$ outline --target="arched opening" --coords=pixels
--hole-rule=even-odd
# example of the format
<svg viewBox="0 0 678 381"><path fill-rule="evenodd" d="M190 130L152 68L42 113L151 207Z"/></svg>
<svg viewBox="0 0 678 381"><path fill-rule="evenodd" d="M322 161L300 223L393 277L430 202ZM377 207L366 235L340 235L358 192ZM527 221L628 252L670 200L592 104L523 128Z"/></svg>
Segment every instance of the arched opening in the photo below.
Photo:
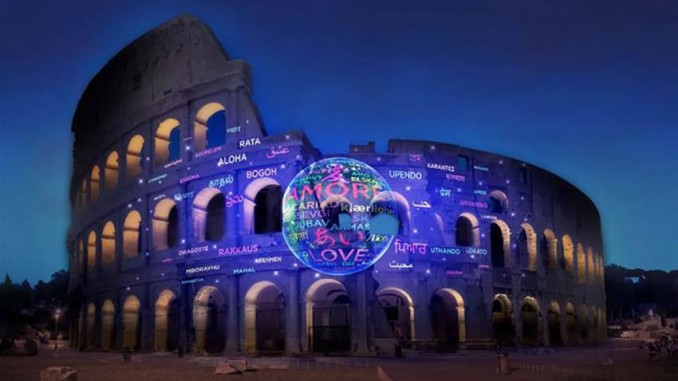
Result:
<svg viewBox="0 0 678 381"><path fill-rule="evenodd" d="M96 270L97 246L97 235L95 231L91 231L88 237L87 250L87 273L89 278L93 278L96 274L95 270Z"/></svg>
<svg viewBox="0 0 678 381"><path fill-rule="evenodd" d="M204 286L196 294L193 305L193 321L195 332L195 342L194 346L197 353L205 353L209 354L222 353L225 348L225 324L226 308L225 299L221 291L213 286Z"/></svg>
<svg viewBox="0 0 678 381"><path fill-rule="evenodd" d="M589 245L587 252L587 275L588 283L590 284L594 284L595 280L595 274L594 257L592 248Z"/></svg>
<svg viewBox="0 0 678 381"><path fill-rule="evenodd" d="M179 339L179 315L180 313L179 302L174 293L169 290L163 290L158 297L155 306L155 351L173 351L177 348Z"/></svg>
<svg viewBox="0 0 678 381"><path fill-rule="evenodd" d="M311 285L306 294L306 321L309 347L309 351L318 353L339 352L345 352L351 350L351 340L350 299L346 289L340 282L330 279L320 279Z"/></svg>
<svg viewBox="0 0 678 381"><path fill-rule="evenodd" d="M537 262L538 264L537 253L536 234L530 224L524 223L521 226L521 230L518 242L518 256L521 264L521 268L531 272L537 272Z"/></svg>
<svg viewBox="0 0 678 381"><path fill-rule="evenodd" d="M109 298L102 304L101 317L101 349L106 350L113 349L115 341L115 308L113 303Z"/></svg>
<svg viewBox="0 0 678 381"><path fill-rule="evenodd" d="M557 269L557 241L554 234L550 229L546 229L542 236L541 245L541 253L544 267L547 271L551 271Z"/></svg>
<svg viewBox="0 0 678 381"><path fill-rule="evenodd" d="M456 290L445 288L435 292L431 299L430 310L433 338L438 349L447 350L456 349L459 343L465 341L465 312L463 298Z"/></svg>
<svg viewBox="0 0 678 381"><path fill-rule="evenodd" d="M521 309L522 335L522 344L528 346L534 346L539 345L540 316L539 305L536 299L532 297L525 297L522 302Z"/></svg>
<svg viewBox="0 0 678 381"><path fill-rule="evenodd" d="M566 314L565 319L566 319L565 323L566 327L566 342L569 344L573 344L577 342L577 319L575 309L572 303L566 303Z"/></svg>
<svg viewBox="0 0 678 381"><path fill-rule="evenodd" d="M582 284L586 282L586 255L583 248L582 244L577 244L577 273L578 283Z"/></svg>
<svg viewBox="0 0 678 381"><path fill-rule="evenodd" d="M559 346L563 344L561 333L560 305L554 301L550 303L549 307L547 320L548 324L549 342L551 346Z"/></svg>
<svg viewBox="0 0 678 381"><path fill-rule="evenodd" d="M155 137L155 149L154 156L156 165L162 165L179 159L180 155L180 137L179 121L172 118L168 118L159 124L156 130Z"/></svg>
<svg viewBox="0 0 678 381"><path fill-rule="evenodd" d="M140 301L136 296L130 295L125 300L123 307L123 348L129 348L135 351L138 351L140 347L140 336L141 332L140 325Z"/></svg>
<svg viewBox="0 0 678 381"><path fill-rule="evenodd" d="M267 281L262 281L255 284L250 288L245 297L245 352L281 352L285 350L285 299L281 290L274 283Z"/></svg>
<svg viewBox="0 0 678 381"><path fill-rule="evenodd" d="M490 234L491 262L493 268L501 268L510 267L510 259L508 255L510 246L510 231L507 224L500 220L496 220L491 223Z"/></svg>
<svg viewBox="0 0 678 381"><path fill-rule="evenodd" d="M489 193L488 211L493 214L501 214L507 211L509 206L508 202L508 198L504 192L497 190L495 190Z"/></svg>
<svg viewBox="0 0 678 381"><path fill-rule="evenodd" d="M577 314L577 325L579 329L578 336L580 343L586 343L589 338L589 320L587 308L585 305L581 305L578 309Z"/></svg>
<svg viewBox="0 0 678 381"><path fill-rule="evenodd" d="M409 294L403 290L398 288L386 288L377 292L378 299L384 313L393 333L394 338L401 344L403 348L411 348L415 338L414 321L415 323L413 301Z"/></svg>
<svg viewBox="0 0 678 381"><path fill-rule="evenodd" d="M565 235L562 237L563 255L563 268L566 274L570 275L574 275L574 245L572 240L569 235Z"/></svg>
<svg viewBox="0 0 678 381"><path fill-rule="evenodd" d="M509 298L504 294L496 294L493 300L492 309L492 321L494 337L497 345L504 346L508 346L513 345L513 339L515 335L512 314L512 304Z"/></svg>
<svg viewBox="0 0 678 381"><path fill-rule="evenodd" d="M95 202L98 198L100 190L100 171L99 166L95 165L91 170L90 179L90 201L91 203Z"/></svg>
<svg viewBox="0 0 678 381"><path fill-rule="evenodd" d="M85 318L86 323L85 342L86 348L94 348L95 344L95 307L94 303L89 303L87 307L86 316L86 320Z"/></svg>
<svg viewBox="0 0 678 381"><path fill-rule="evenodd" d="M254 199L254 230L255 234L280 232L282 228L282 201L283 193L282 188L278 185L268 185L259 191Z"/></svg>
<svg viewBox="0 0 678 381"><path fill-rule="evenodd" d="M282 209L282 189L277 180L269 177L262 177L254 180L246 187L241 197L243 206L244 217L243 222L249 233L263 233L276 231L281 231ZM265 231L264 227L271 231ZM277 227L277 230L272 229Z"/></svg>
<svg viewBox="0 0 678 381"><path fill-rule="evenodd" d="M476 247L480 245L480 241L479 226L477 218L473 215L469 213L462 213L458 218L456 222L456 230L455 235L456 241L456 245L465 247L469 246Z"/></svg>
<svg viewBox="0 0 678 381"><path fill-rule="evenodd" d="M140 135L135 135L128 144L126 156L126 165L125 169L126 173L126 177L129 179L133 179L137 177L142 174L143 168L143 162L144 148L144 138Z"/></svg>
<svg viewBox="0 0 678 381"><path fill-rule="evenodd" d="M154 211L152 223L153 235L153 247L154 251L166 250L175 247L178 242L179 232L179 225L178 210L175 202L169 198L165 198L156 204Z"/></svg>
<svg viewBox="0 0 678 381"><path fill-rule="evenodd" d="M224 106L216 102L212 102L205 105L200 108L196 115L194 123L194 143L196 152L210 148L224 145L226 140L226 116Z"/></svg>
<svg viewBox="0 0 678 381"><path fill-rule="evenodd" d="M195 239L199 242L206 241L215 242L219 241L223 238L225 231L225 206L226 204L224 195L217 188L205 188L195 197L193 205L193 226Z"/></svg>
<svg viewBox="0 0 678 381"><path fill-rule="evenodd" d="M116 245L116 230L114 225L112 221L108 221L104 226L101 236L102 252L102 267L106 269L110 268L114 263L115 259Z"/></svg>
<svg viewBox="0 0 678 381"><path fill-rule="evenodd" d="M105 166L104 179L105 186L107 190L112 190L116 188L118 183L119 173L119 157L117 151L113 151L108 155Z"/></svg>
<svg viewBox="0 0 678 381"><path fill-rule="evenodd" d="M373 212L371 214L371 225L375 225L384 226L380 230L387 234L392 234L397 231L398 235L410 235L410 208L408 200L400 193L392 191L384 191L375 195L371 202ZM397 230L391 225L396 223L392 214L384 213L377 213L377 211L383 210L388 211L392 211L395 204L397 219Z"/></svg>
<svg viewBox="0 0 678 381"><path fill-rule="evenodd" d="M124 258L129 258L136 257L141 251L141 216L139 212L134 209L127 214L123 224L123 252Z"/></svg>

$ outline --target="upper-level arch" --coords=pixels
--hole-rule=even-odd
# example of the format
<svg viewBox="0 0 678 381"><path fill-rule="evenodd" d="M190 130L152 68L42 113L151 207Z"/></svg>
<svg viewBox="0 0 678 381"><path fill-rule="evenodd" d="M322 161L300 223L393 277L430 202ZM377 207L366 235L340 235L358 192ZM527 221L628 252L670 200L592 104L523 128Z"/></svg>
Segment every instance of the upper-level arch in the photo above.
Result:
<svg viewBox="0 0 678 381"><path fill-rule="evenodd" d="M126 159L126 175L128 179L133 179L142 174L144 159L143 159L145 144L144 138L140 135L135 135L130 140L127 146Z"/></svg>
<svg viewBox="0 0 678 381"><path fill-rule="evenodd" d="M196 152L225 144L226 138L226 123L225 108L222 104L215 102L204 104L197 112L194 121L194 145Z"/></svg>
<svg viewBox="0 0 678 381"><path fill-rule="evenodd" d="M456 246L469 246L476 247L480 245L480 236L478 219L472 213L462 213L457 219L455 226L455 230Z"/></svg>
<svg viewBox="0 0 678 381"><path fill-rule="evenodd" d="M156 129L154 142L155 144L154 156L156 165L162 165L180 158L181 150L180 151L181 136L179 127L180 125L179 121L173 118L168 118L161 122Z"/></svg>

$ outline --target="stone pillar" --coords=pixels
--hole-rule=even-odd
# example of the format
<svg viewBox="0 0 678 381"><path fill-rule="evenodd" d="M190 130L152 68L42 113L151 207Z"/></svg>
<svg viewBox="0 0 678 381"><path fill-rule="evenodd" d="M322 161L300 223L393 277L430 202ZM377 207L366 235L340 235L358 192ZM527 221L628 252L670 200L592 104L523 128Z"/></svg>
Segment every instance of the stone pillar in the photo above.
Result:
<svg viewBox="0 0 678 381"><path fill-rule="evenodd" d="M539 308L540 310L540 319L539 324L541 324L541 330L539 330L539 334L542 338L541 343L544 346L551 346L550 337L549 316L550 304L548 300L544 299L544 295L541 299L537 301L541 304Z"/></svg>
<svg viewBox="0 0 678 381"><path fill-rule="evenodd" d="M355 348L355 353L361 355L367 354L369 351L367 340L367 292L366 271L361 271L356 276L356 286L355 293L357 311L356 316L357 318L354 324L352 324L352 330L355 334L352 341Z"/></svg>
<svg viewBox="0 0 678 381"><path fill-rule="evenodd" d="M523 325L521 313L522 301L521 294L517 293L514 293L511 300L514 317L515 325L515 344L521 346L523 343Z"/></svg>
<svg viewBox="0 0 678 381"><path fill-rule="evenodd" d="M289 290L287 306L287 314L285 322L286 337L285 350L286 353L290 354L301 351L299 340L299 328L301 323L299 317L300 302L299 302L298 271L291 271L288 278Z"/></svg>
<svg viewBox="0 0 678 381"><path fill-rule="evenodd" d="M178 302L179 302L179 331L178 350L181 351L183 347L183 353L188 353L189 349L188 333L189 333L191 305L189 301L189 284L180 284L180 290Z"/></svg>
<svg viewBox="0 0 678 381"><path fill-rule="evenodd" d="M149 286L146 282L143 287L139 321L141 325L140 341L139 346L141 352L148 352L153 350L152 339L154 335L154 311L151 300Z"/></svg>
<svg viewBox="0 0 678 381"><path fill-rule="evenodd" d="M123 238L124 232L124 220L126 216L130 209L123 209L122 213L118 213L114 219L115 233L115 247L113 268L115 273L118 273L122 271L122 263L124 256Z"/></svg>
<svg viewBox="0 0 678 381"><path fill-rule="evenodd" d="M226 353L236 353L240 350L238 345L240 336L238 313L239 308L238 303L238 277L234 275L227 277L228 286L227 295L228 300L227 311L226 334Z"/></svg>
<svg viewBox="0 0 678 381"><path fill-rule="evenodd" d="M82 299L81 302L80 314L78 330L79 332L78 339L78 349L83 350L86 346L86 324L85 324L87 304L86 304L84 299Z"/></svg>
<svg viewBox="0 0 678 381"><path fill-rule="evenodd" d="M429 290L429 280L428 276L424 275L420 278L415 280L416 284L412 295L414 306L414 342L415 348L424 348L431 339L431 322L429 302L428 298L426 297Z"/></svg>
<svg viewBox="0 0 678 381"><path fill-rule="evenodd" d="M117 349L121 349L123 344L123 299L122 295L118 294L115 299L115 315L114 319L115 333L115 337L112 346Z"/></svg>
<svg viewBox="0 0 678 381"><path fill-rule="evenodd" d="M101 349L102 326L101 321L102 314L101 312L102 302L98 298L93 301L95 306L94 323L94 340L93 347L97 349Z"/></svg>

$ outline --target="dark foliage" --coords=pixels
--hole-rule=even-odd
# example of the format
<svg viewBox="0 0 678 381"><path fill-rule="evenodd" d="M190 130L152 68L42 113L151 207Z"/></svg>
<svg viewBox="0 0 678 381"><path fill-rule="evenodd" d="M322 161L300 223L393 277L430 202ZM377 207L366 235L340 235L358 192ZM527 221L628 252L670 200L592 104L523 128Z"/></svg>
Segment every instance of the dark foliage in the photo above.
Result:
<svg viewBox="0 0 678 381"><path fill-rule="evenodd" d="M630 319L637 316L640 311L640 307L644 305L653 305L657 312L662 318L678 316L678 270L668 272L659 270L629 269L613 264L605 267L605 284L607 299L608 320Z"/></svg>

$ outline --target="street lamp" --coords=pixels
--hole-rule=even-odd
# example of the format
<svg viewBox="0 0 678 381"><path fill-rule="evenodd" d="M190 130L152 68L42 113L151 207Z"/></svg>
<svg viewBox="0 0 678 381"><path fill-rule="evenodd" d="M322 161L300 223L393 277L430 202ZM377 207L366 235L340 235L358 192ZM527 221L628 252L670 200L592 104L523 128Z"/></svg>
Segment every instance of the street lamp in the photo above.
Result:
<svg viewBox="0 0 678 381"><path fill-rule="evenodd" d="M58 320L60 316L61 310L57 308L54 315L55 320L54 327L54 338L55 336L54 343L54 349L57 350L58 348L58 339L57 332Z"/></svg>

